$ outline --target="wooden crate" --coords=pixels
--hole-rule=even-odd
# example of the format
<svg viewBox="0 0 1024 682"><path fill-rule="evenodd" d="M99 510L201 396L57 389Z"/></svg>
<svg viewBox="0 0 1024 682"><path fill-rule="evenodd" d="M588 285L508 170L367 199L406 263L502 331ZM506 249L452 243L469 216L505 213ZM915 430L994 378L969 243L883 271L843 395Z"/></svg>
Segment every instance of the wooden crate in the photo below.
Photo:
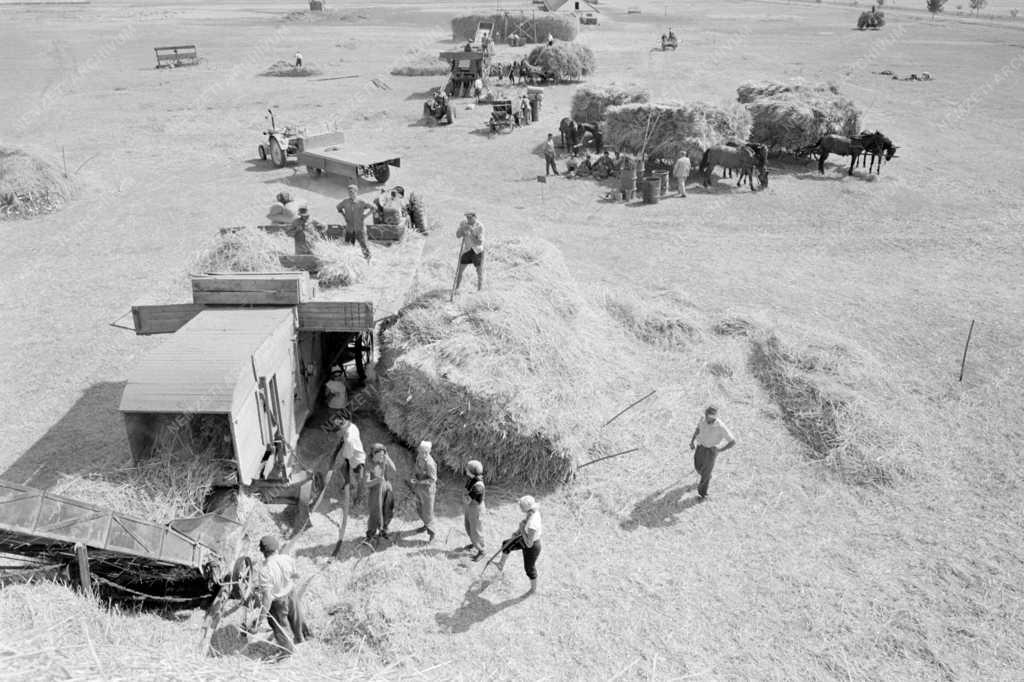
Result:
<svg viewBox="0 0 1024 682"><path fill-rule="evenodd" d="M316 301L303 303L298 306L299 331L344 332L356 332L372 329L374 321L372 303L359 301Z"/></svg>
<svg viewBox="0 0 1024 682"><path fill-rule="evenodd" d="M316 294L316 282L310 279L308 272L287 273L239 273L196 275L192 277L193 293L193 302L197 304L218 305L295 305L302 302L312 300Z"/></svg>

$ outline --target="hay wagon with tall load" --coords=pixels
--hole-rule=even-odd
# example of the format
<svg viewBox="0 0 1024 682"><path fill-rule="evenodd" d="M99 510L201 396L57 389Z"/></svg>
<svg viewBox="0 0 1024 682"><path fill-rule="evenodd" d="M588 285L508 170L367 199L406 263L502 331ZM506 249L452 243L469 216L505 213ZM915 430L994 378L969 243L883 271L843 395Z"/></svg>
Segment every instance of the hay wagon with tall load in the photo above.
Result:
<svg viewBox="0 0 1024 682"><path fill-rule="evenodd" d="M400 167L400 158L386 153L347 141L344 132L331 132L297 139L297 164L305 166L308 173L313 176L328 174L340 175L354 179L361 179L380 184L389 181L392 167Z"/></svg>

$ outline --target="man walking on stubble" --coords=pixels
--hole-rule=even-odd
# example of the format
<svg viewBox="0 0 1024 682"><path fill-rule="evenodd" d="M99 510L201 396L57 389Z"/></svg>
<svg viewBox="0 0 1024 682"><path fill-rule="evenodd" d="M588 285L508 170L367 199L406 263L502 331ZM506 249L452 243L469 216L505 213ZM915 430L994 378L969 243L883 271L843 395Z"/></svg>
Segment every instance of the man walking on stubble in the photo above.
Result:
<svg viewBox="0 0 1024 682"><path fill-rule="evenodd" d="M718 454L732 448L737 442L727 427L717 416L718 409L714 406L706 407L704 418L700 420L691 438L690 449L694 451L694 468L700 476L697 492L701 501L707 500L708 488L715 463Z"/></svg>

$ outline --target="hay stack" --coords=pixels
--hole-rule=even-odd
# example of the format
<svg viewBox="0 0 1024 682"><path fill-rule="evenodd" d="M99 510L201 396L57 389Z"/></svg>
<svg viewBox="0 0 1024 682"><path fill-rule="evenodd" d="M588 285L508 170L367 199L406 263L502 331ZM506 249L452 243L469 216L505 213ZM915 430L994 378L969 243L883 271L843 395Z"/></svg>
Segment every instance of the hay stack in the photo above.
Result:
<svg viewBox="0 0 1024 682"><path fill-rule="evenodd" d="M753 120L750 140L775 148L794 152L803 147L815 144L823 135L832 134L851 136L858 134L861 129L861 113L851 100L831 92L806 91L795 91L757 99L747 105Z"/></svg>
<svg viewBox="0 0 1024 682"><path fill-rule="evenodd" d="M598 123L604 120L605 112L608 107L634 103L646 103L650 101L650 91L646 88L636 84L628 84L620 85L613 83L594 85L582 85L577 88L572 101L571 117L578 122Z"/></svg>
<svg viewBox="0 0 1024 682"><path fill-rule="evenodd" d="M59 210L71 197L73 190L72 182L49 164L20 150L0 147L0 219L27 217L43 214Z"/></svg>
<svg viewBox="0 0 1024 682"><path fill-rule="evenodd" d="M364 280L367 272L367 263L362 254L361 250L352 246L343 244L335 240L322 240L312 243L312 249L320 264L316 277L321 286L327 288L351 285Z"/></svg>
<svg viewBox="0 0 1024 682"><path fill-rule="evenodd" d="M414 53L402 57L401 62L391 69L390 74L397 76L440 76L447 75L450 70L450 65L440 60L436 51L419 50Z"/></svg>
<svg viewBox="0 0 1024 682"><path fill-rule="evenodd" d="M605 115L606 125L605 146L619 149L631 153L640 153L643 149L648 157L676 158L684 154L696 161L709 146L744 141L748 138L751 126L751 115L741 106L721 107L704 103L665 102L650 104L627 104L608 108Z"/></svg>
<svg viewBox="0 0 1024 682"><path fill-rule="evenodd" d="M857 28L862 30L867 29L876 29L885 26L885 16L884 12L873 10L869 10L861 13L858 19Z"/></svg>
<svg viewBox="0 0 1024 682"><path fill-rule="evenodd" d="M535 48L528 54L527 62L535 67L539 67L546 73L553 73L559 81L577 81L593 73L596 66L596 62L593 51L589 47L567 42L558 42L550 46L544 45Z"/></svg>
<svg viewBox="0 0 1024 682"><path fill-rule="evenodd" d="M320 69L305 63L300 67L296 67L293 62L279 61L272 65L264 72L260 75L266 76L279 77L305 77L319 75L322 73Z"/></svg>
<svg viewBox="0 0 1024 682"><path fill-rule="evenodd" d="M614 344L608 318L584 301L555 246L540 240L519 239L488 244L486 290L474 292L475 276L470 267L454 304L448 302L453 270L447 264L429 263L420 270L420 297L403 311L395 325L383 335L381 405L388 428L406 443L433 440L437 459L458 472L470 458L482 460L490 478L534 485L555 485L572 477L577 460L595 444L599 415L612 409L608 402L614 391L606 360L626 352Z"/></svg>
<svg viewBox="0 0 1024 682"><path fill-rule="evenodd" d="M490 15L472 15L456 17L451 20L453 40L460 41L473 40L479 22L493 22L495 31L500 33L503 39L514 30L524 43L545 42L549 33L555 40L566 41L576 40L579 30L578 21L575 17L566 15L546 15L536 16L517 28L523 19L507 17L504 13Z"/></svg>
<svg viewBox="0 0 1024 682"><path fill-rule="evenodd" d="M225 416L199 414L178 423L172 414L159 426L151 454L135 467L119 471L109 475L66 475L51 489L54 493L101 506L122 513L164 524L175 519L203 514L203 502L217 481L230 480L236 472L230 437L230 426Z"/></svg>
<svg viewBox="0 0 1024 682"><path fill-rule="evenodd" d="M776 81L748 82L737 87L738 101L743 104L748 104L760 98L769 97L793 93L803 94L808 93L819 93L826 97L828 93L839 95L839 88L833 83L817 83L809 84L799 79L795 79L789 83Z"/></svg>

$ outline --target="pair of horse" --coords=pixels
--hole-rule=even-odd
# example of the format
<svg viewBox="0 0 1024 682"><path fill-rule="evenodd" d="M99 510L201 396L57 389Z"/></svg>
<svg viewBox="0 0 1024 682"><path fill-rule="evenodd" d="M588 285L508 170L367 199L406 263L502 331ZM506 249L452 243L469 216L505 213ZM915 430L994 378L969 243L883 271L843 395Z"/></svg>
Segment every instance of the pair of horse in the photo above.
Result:
<svg viewBox="0 0 1024 682"><path fill-rule="evenodd" d="M754 192L753 176L756 171L760 189L764 189L768 187L767 147L762 144L749 142L741 145L735 144L718 145L710 147L703 153L699 167L699 171L703 177L703 186L708 187L711 183L712 173L715 167L719 166L727 170L739 170L739 177L737 187L742 185L744 178L748 180L749 187Z"/></svg>
<svg viewBox="0 0 1024 682"><path fill-rule="evenodd" d="M824 163L830 154L851 157L848 175L852 175L855 166L860 158L865 157L869 158L868 169L869 175L877 162L876 174L880 174L883 159L887 162L893 158L898 147L887 137L876 129L874 132L863 131L857 136L849 137L838 135L825 135L815 143L798 151L798 155L817 154L819 174L824 174Z"/></svg>
<svg viewBox="0 0 1024 682"><path fill-rule="evenodd" d="M585 144L589 135L596 152L601 153L603 149L603 137L599 125L594 123L580 123L566 116L560 121L559 126L562 147L572 153L579 147Z"/></svg>

